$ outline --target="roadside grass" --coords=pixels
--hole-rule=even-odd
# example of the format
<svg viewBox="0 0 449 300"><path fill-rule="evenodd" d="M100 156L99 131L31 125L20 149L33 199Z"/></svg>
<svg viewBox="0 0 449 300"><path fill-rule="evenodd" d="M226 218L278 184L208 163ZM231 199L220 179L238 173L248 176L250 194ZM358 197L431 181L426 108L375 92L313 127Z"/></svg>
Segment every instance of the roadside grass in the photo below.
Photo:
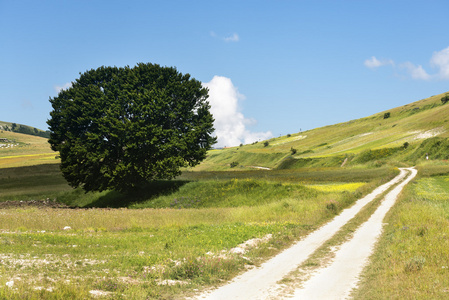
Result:
<svg viewBox="0 0 449 300"><path fill-rule="evenodd" d="M296 289L300 288L305 281L309 279L316 270L323 268L329 265L334 257L336 252L340 246L351 238L360 225L369 219L382 202L383 197L396 186L392 186L361 209L359 213L339 230L333 237L328 240L321 246L305 261L294 271L293 271L281 281L283 285L282 289L284 294L291 294Z"/></svg>
<svg viewBox="0 0 449 300"><path fill-rule="evenodd" d="M2 246L1 262L0 294L13 299L22 296L44 299L55 299L68 291L81 291L69 297L73 299L88 299L89 292L98 289L114 293L111 298L156 299L168 299L179 293L192 293L203 286L219 284L251 265L260 263L264 258L269 257L320 225L335 214L334 209L329 210L326 205L330 198L324 196L317 199L287 199L263 205L217 208L187 209L138 209L8 209L0 211L0 242ZM269 233L271 237L263 244L241 255L231 253L231 249L250 239L266 237ZM163 285L168 281L175 286ZM330 194L333 200L338 195ZM34 290L41 287L40 291Z"/></svg>
<svg viewBox="0 0 449 300"><path fill-rule="evenodd" d="M122 205L120 209L101 208L85 209L53 209L21 208L0 210L0 261L0 298L13 299L92 299L95 293L103 293L107 299L171 299L180 295L192 295L206 286L219 285L247 268L260 263L318 227L357 199L398 172L392 169L373 170L369 169L343 173L338 170L330 170L327 177L325 169L308 170L299 178L310 183L318 180L322 189L291 182L301 171L268 173L264 171L246 172L216 172L214 181L204 173L184 174L181 180L170 182L157 182L149 192L133 195L120 195L110 191L86 194L80 190L73 190L65 183L56 165L3 169L0 175L0 199L28 197L48 198L52 194L60 201L72 202L74 206L99 206ZM251 239L259 239L255 245L246 248L241 244ZM192 200L199 201L195 209L190 205ZM125 207L154 207L158 208L129 209ZM40 191L39 184L43 184L47 188ZM241 178L232 178L231 174L238 174ZM244 247L239 253L231 250ZM181 206L172 205L176 199ZM378 174L386 175L380 181ZM200 179L205 175L209 180Z"/></svg>
<svg viewBox="0 0 449 300"><path fill-rule="evenodd" d="M435 165L420 166L419 178L414 180L406 187L397 203L389 213L385 221L387 225L380 241L368 267L364 272L360 286L353 294L356 299L448 299L449 293L449 166Z"/></svg>

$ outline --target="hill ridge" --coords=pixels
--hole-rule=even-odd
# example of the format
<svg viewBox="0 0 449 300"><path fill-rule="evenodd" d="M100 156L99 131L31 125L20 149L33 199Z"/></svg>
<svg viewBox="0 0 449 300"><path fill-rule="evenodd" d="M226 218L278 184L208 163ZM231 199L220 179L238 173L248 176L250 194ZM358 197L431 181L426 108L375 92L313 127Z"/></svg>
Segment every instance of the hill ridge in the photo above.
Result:
<svg viewBox="0 0 449 300"><path fill-rule="evenodd" d="M46 131L33 127L27 125L10 122L8 122L0 121L0 130L3 131L7 131L25 134L34 136L38 136L46 138L49 138L50 134L48 130Z"/></svg>
<svg viewBox="0 0 449 300"><path fill-rule="evenodd" d="M382 152L393 152L393 150L381 150L385 149L398 149L411 146L408 150L416 149L425 140L436 137L449 138L449 105L441 100L449 93L444 93L434 96L357 119L274 138L261 142L224 149L210 151L207 159L193 170L227 170L231 169L236 170L244 169L248 166L257 166L273 168L285 167L286 160L291 162L295 160L296 167L307 166L340 166L347 156L354 162L355 157L367 151ZM406 159L405 153L401 153L402 157L397 156L399 161ZM321 164L316 162L322 160Z"/></svg>

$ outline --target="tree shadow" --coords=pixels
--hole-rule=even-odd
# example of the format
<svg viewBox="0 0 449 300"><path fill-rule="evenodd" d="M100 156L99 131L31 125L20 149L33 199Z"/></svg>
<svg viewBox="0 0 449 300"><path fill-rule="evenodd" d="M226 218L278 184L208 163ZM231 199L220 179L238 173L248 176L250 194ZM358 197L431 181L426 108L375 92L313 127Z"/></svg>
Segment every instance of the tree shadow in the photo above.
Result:
<svg viewBox="0 0 449 300"><path fill-rule="evenodd" d="M134 204L150 201L160 196L169 195L178 191L178 189L191 181L185 180L175 180L171 181L165 180L160 181L155 181L139 187L128 193L122 193L115 191L110 191L96 200L84 206L84 208L124 208Z"/></svg>

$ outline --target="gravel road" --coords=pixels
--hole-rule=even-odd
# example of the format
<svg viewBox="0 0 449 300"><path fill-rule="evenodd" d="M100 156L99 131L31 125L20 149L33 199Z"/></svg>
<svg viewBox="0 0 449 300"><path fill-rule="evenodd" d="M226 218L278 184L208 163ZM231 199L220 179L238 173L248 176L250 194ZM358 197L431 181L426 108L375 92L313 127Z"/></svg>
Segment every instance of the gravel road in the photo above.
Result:
<svg viewBox="0 0 449 300"><path fill-rule="evenodd" d="M367 261L377 240L381 234L384 216L393 205L402 189L417 173L415 169L400 169L400 174L387 183L377 188L370 194L360 199L351 207L343 211L331 221L260 266L252 269L236 277L229 283L217 289L203 293L196 299L281 299L285 297L285 299L345 299L357 283L357 278ZM399 184L386 195L382 203L366 223L361 225L352 238L338 249L332 263L327 267L314 273L312 277L304 283L303 288L297 290L291 295L278 294L280 286L277 282L293 271L348 222L367 204L396 184Z"/></svg>

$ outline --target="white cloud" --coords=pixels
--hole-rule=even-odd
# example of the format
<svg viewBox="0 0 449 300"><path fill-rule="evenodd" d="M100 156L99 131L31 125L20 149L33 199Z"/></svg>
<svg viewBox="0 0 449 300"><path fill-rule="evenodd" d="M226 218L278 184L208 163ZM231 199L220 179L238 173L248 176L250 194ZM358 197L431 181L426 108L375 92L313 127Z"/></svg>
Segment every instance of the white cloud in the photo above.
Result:
<svg viewBox="0 0 449 300"><path fill-rule="evenodd" d="M429 80L431 77L422 67L421 65L416 66L412 63L410 62L406 62L402 64L401 63L400 67L406 70L409 75L414 79L425 80Z"/></svg>
<svg viewBox="0 0 449 300"><path fill-rule="evenodd" d="M235 33L230 36L226 37L225 37L222 39L226 42L238 42L239 40L239 35Z"/></svg>
<svg viewBox="0 0 449 300"><path fill-rule="evenodd" d="M229 78L218 76L214 76L212 80L207 83L202 84L209 89L209 97L208 99L211 106L210 110L213 115L215 120L214 125L217 138L217 143L214 147L236 146L242 143L247 144L260 140L264 140L273 137L272 132L250 132L247 128L247 126L254 125L256 121L252 119L246 119L241 112L239 106L239 101L244 100L245 99L244 95L240 94Z"/></svg>
<svg viewBox="0 0 449 300"><path fill-rule="evenodd" d="M73 83L69 82L61 86L56 85L53 87L56 92L57 93L58 93L62 90L65 90L71 87L73 85L71 84Z"/></svg>
<svg viewBox="0 0 449 300"><path fill-rule="evenodd" d="M365 60L364 64L366 67L374 69L375 68L386 65L393 65L394 67L394 62L391 60L379 60L374 56L373 56L369 59Z"/></svg>
<svg viewBox="0 0 449 300"><path fill-rule="evenodd" d="M239 35L236 33L231 34L233 35L225 36L225 37L217 35L214 31L210 31L210 35L211 37L220 39L226 42L238 42L240 39Z"/></svg>
<svg viewBox="0 0 449 300"><path fill-rule="evenodd" d="M442 79L449 79L449 47L437 52L434 52L431 59L431 65L439 69L438 77Z"/></svg>
<svg viewBox="0 0 449 300"><path fill-rule="evenodd" d="M439 71L435 74L430 74L420 65L416 65L412 62L408 62L397 64L392 60L380 60L373 56L371 58L364 61L365 66L372 69L387 65L393 66L396 71L405 71L408 76L414 79L419 80L425 80L438 79L449 80L449 47L448 47L440 51L434 52L430 60L430 65Z"/></svg>

